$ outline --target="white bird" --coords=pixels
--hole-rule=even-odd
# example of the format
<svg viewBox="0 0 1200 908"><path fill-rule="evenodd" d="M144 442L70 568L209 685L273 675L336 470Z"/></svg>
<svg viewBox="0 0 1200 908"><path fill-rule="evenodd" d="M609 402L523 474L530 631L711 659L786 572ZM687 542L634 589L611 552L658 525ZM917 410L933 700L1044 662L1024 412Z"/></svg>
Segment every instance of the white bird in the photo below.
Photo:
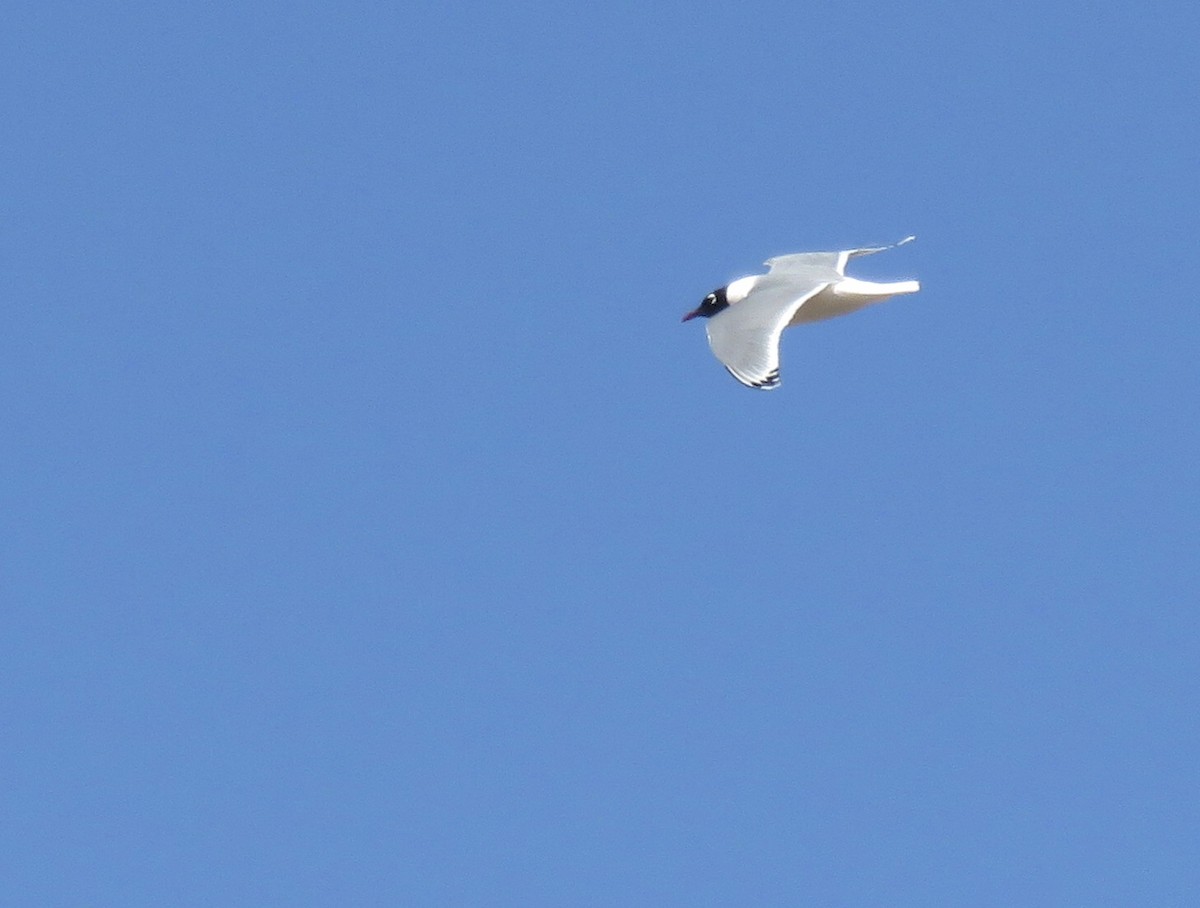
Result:
<svg viewBox="0 0 1200 908"><path fill-rule="evenodd" d="M683 322L696 317L708 318L707 333L711 350L735 379L752 388L768 390L779 386L779 342L784 327L841 316L897 295L918 292L920 283L915 280L881 283L860 280L844 274L849 259L879 252L911 242L916 237L910 236L889 246L838 251L789 254L767 260L769 273L740 278L707 295L698 308L684 315Z"/></svg>

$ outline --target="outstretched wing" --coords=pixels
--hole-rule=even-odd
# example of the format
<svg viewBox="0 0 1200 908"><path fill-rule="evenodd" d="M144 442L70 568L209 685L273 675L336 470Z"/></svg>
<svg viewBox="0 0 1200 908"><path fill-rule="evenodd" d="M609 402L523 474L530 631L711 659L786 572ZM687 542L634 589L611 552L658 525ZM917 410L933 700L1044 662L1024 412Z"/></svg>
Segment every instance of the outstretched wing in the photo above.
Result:
<svg viewBox="0 0 1200 908"><path fill-rule="evenodd" d="M800 306L830 284L833 280L811 279L797 280L795 274L777 275L773 273L764 277L745 299L725 309L708 320L707 333L712 352L739 382L752 388L768 390L779 386L779 345L780 335Z"/></svg>
<svg viewBox="0 0 1200 908"><path fill-rule="evenodd" d="M781 256L769 259L764 263L769 266L773 275L777 273L818 272L832 271L836 278L843 276L849 259L881 252L901 246L914 240L916 236L909 236L893 244L876 247L870 247L832 252L799 253Z"/></svg>
<svg viewBox="0 0 1200 908"><path fill-rule="evenodd" d="M770 267L770 274L788 276L800 274L827 275L834 280L841 275L841 270L844 266L844 252L804 252L774 257L763 263Z"/></svg>
<svg viewBox="0 0 1200 908"><path fill-rule="evenodd" d="M851 258L877 253L899 247L915 240L915 235L910 235L895 243L888 245L877 247L870 247L852 250L847 250L840 254L845 257L841 260L839 270L844 270L847 261Z"/></svg>

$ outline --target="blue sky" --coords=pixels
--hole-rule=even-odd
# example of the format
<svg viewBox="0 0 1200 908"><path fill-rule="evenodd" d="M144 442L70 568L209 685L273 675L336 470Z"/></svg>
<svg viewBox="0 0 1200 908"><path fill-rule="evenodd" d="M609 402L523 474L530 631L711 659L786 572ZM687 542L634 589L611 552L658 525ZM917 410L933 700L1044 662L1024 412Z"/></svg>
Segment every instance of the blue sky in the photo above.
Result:
<svg viewBox="0 0 1200 908"><path fill-rule="evenodd" d="M18 3L0 40L4 112L0 487L2 901L24 905L1192 905L1200 895L1200 617L1200 423L1195 5L1178 2L1126 9L1078 3L553 4L72 4ZM734 383L709 354L700 323L678 324L704 294L781 253L892 242L912 232L918 242L855 264L860 277L922 280L921 294L785 335L781 390L757 394Z"/></svg>

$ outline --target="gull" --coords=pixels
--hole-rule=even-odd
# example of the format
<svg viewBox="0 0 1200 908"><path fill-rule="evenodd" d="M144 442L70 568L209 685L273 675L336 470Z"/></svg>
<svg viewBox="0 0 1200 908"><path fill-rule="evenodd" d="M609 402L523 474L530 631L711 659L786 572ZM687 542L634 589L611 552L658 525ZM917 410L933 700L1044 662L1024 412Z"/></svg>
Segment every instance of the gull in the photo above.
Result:
<svg viewBox="0 0 1200 908"><path fill-rule="evenodd" d="M920 288L917 280L878 283L845 276L845 269L850 259L895 248L916 239L912 235L891 245L830 252L795 253L768 259L769 273L739 278L707 295L699 307L683 316L683 322L699 317L708 318L707 335L713 353L735 379L749 387L766 391L779 387L779 338L786 327L841 316L900 294L916 293Z"/></svg>

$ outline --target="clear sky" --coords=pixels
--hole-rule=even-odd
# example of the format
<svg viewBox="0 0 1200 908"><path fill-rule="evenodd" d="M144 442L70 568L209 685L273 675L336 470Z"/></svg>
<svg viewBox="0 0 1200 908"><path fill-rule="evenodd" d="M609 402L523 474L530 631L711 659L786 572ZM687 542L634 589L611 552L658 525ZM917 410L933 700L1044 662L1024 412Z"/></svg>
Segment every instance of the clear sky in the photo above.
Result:
<svg viewBox="0 0 1200 908"><path fill-rule="evenodd" d="M1196 4L992 3L62 3L13 4L0 40L4 92L0 488L0 903L24 906L864 905L1194 905L1200 903L1200 304ZM859 277L922 280L922 293L785 335L781 390L756 393L733 382L708 351L701 322L679 323L707 292L783 253L893 242L912 232L918 242L854 264Z"/></svg>

